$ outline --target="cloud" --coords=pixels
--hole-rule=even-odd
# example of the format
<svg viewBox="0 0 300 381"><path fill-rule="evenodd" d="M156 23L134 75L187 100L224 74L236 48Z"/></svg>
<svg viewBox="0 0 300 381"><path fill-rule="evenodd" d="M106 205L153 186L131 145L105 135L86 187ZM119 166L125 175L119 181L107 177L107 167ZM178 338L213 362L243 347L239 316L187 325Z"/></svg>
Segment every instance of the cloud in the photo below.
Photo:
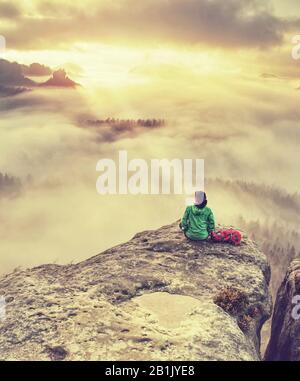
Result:
<svg viewBox="0 0 300 381"><path fill-rule="evenodd" d="M0 83L1 85L22 86L33 86L35 85L34 81L30 80L30 79L25 77L23 73L22 66L17 63L16 62L12 63L6 60L1 59L0 62Z"/></svg>
<svg viewBox="0 0 300 381"><path fill-rule="evenodd" d="M22 65L22 70L24 75L31 76L44 76L51 75L52 73L52 71L50 67L37 63L33 63L29 65Z"/></svg>
<svg viewBox="0 0 300 381"><path fill-rule="evenodd" d="M25 87L10 86L6 86L0 85L0 97L9 97L17 95L26 92L31 90ZM1 106L0 109L1 111Z"/></svg>
<svg viewBox="0 0 300 381"><path fill-rule="evenodd" d="M184 0L145 0L137 2L136 0L119 0L112 2L97 2L89 0L85 7L68 3L64 5L55 1L51 3L36 2L35 17L21 17L16 28L7 28L3 32L12 47L25 48L25 47L38 48L42 47L55 48L76 41L99 41L114 40L121 41L125 40L135 43L139 41L158 42L164 41L173 43L206 44L218 47L261 47L279 45L282 41L286 22L273 14L268 2L261 3L255 0Z"/></svg>
<svg viewBox="0 0 300 381"><path fill-rule="evenodd" d="M0 1L0 18L7 19L12 19L17 17L20 16L21 12L19 8L10 2L6 1Z"/></svg>

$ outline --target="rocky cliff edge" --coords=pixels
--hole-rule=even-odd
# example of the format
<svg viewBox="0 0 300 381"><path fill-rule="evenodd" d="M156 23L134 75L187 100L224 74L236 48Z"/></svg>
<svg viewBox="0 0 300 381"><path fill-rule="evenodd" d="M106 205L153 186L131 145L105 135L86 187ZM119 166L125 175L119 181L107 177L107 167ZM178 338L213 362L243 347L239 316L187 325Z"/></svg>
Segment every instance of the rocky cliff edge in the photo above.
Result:
<svg viewBox="0 0 300 381"><path fill-rule="evenodd" d="M206 242L193 242L186 240L176 223L156 230L139 233L133 239L78 264L62 265L44 265L31 269L13 272L0 279L0 294L6 299L6 318L0 321L0 359L35 360L259 360L260 329L271 313L271 299L268 288L270 277L270 269L264 254L244 235L242 245L238 247Z"/></svg>

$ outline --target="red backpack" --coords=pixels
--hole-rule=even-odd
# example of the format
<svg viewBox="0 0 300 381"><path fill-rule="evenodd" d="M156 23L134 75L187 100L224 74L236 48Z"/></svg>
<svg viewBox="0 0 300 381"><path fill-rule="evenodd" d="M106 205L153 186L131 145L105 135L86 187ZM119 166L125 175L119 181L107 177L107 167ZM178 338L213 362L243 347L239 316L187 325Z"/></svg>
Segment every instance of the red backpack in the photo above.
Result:
<svg viewBox="0 0 300 381"><path fill-rule="evenodd" d="M216 232L212 232L211 235L211 240L214 242L221 242L233 244L233 245L237 246L241 244L241 241L242 237L240 232L236 230L232 229L224 229Z"/></svg>

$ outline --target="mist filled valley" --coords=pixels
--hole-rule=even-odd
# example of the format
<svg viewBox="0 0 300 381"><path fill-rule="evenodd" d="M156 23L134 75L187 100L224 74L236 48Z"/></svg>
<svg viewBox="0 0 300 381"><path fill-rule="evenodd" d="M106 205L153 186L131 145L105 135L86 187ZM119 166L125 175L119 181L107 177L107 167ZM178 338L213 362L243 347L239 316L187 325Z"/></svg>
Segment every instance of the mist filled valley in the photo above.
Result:
<svg viewBox="0 0 300 381"><path fill-rule="evenodd" d="M276 290L290 260L299 255L300 241L298 229L300 204L298 168L297 163L300 157L297 141L299 137L299 92L295 90L296 80L269 78L255 74L247 75L229 71L221 76L211 73L192 72L180 65L163 63L156 70L141 66L130 73L135 79L134 83L109 86L97 83L92 87L88 87L83 76L75 76L75 82L84 82L79 88L37 88L8 96L7 92L0 98L0 141L1 146L0 171L1 273L44 263L68 263L82 260L129 239L137 232L171 223L181 218L185 208L185 195L99 195L96 191L96 162L102 158L117 159L119 150L127 150L129 158L153 159L197 159L205 159L205 189L218 224L232 225L244 230L257 241L269 258L272 266L272 291Z"/></svg>

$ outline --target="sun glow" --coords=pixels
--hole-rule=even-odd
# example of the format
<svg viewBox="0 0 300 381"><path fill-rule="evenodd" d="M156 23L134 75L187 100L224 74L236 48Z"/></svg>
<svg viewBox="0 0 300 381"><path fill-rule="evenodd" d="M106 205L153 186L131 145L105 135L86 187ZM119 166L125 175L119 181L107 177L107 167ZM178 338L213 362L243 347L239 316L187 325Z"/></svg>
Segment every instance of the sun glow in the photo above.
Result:
<svg viewBox="0 0 300 381"><path fill-rule="evenodd" d="M95 88L100 86L109 87L121 87L131 85L141 85L148 84L150 79L157 76L167 79L178 79L178 76L189 76L196 75L205 76L215 74L229 73L239 70L232 65L232 61L221 52L211 51L192 50L176 48L156 47L158 48L138 48L124 47L116 45L98 44L75 44L67 50L42 50L36 51L32 50L20 51L8 49L5 55L5 58L12 61L17 61L26 64L37 62L48 65L54 68L66 67L70 61L74 67L79 69L70 71L74 78L84 86Z"/></svg>

